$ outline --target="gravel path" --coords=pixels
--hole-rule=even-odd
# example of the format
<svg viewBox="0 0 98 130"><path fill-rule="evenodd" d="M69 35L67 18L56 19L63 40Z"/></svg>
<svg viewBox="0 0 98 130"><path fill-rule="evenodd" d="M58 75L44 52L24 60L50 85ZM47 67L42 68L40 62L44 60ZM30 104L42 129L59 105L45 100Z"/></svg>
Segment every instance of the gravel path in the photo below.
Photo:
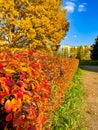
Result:
<svg viewBox="0 0 98 130"><path fill-rule="evenodd" d="M92 66L88 67L90 66L82 66L82 80L84 91L84 112L86 123L86 130L98 130L98 67Z"/></svg>

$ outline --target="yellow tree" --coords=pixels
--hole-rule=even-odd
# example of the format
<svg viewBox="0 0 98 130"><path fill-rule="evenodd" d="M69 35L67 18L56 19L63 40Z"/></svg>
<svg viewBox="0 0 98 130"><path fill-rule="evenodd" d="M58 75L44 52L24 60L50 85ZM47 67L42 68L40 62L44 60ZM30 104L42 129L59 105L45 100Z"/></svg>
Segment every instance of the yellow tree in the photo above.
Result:
<svg viewBox="0 0 98 130"><path fill-rule="evenodd" d="M69 24L66 19L66 10L61 9L61 0L0 0L0 39L5 41L6 44L10 47L32 47L37 49L42 48L50 48L53 50L55 50L64 36L65 36L67 31L68 31Z"/></svg>

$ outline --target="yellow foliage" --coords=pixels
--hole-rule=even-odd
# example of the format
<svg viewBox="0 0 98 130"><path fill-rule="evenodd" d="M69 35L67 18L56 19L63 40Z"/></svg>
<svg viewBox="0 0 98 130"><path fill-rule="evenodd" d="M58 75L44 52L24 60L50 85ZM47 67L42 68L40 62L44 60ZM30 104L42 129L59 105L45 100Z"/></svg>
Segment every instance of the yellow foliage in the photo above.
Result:
<svg viewBox="0 0 98 130"><path fill-rule="evenodd" d="M36 49L38 48L42 48L46 49L47 47L51 49L52 48L56 48L56 47L60 42L65 35L68 30L69 24L66 19L66 11L62 9L61 8L61 0L33 0L35 1L27 0L4 0L0 0L0 19L1 17L0 24L1 24L0 29L0 37L4 37L3 38L7 43L9 46L10 47L31 47L31 46ZM5 38L4 36L5 34Z"/></svg>
<svg viewBox="0 0 98 130"><path fill-rule="evenodd" d="M16 71L12 69L5 68L6 72L9 73L14 73Z"/></svg>

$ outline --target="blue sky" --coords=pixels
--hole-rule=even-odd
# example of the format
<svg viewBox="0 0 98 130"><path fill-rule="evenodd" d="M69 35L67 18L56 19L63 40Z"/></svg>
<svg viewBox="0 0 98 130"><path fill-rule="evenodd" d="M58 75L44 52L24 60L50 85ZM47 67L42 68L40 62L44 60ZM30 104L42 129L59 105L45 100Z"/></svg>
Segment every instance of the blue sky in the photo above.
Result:
<svg viewBox="0 0 98 130"><path fill-rule="evenodd" d="M63 0L63 3L62 8L68 9L67 10L67 19L70 23L69 31L68 31L66 36L65 37L61 42L61 44L68 44L73 46L76 45L76 46L79 45L89 45L93 44L95 39L98 35L98 0Z"/></svg>

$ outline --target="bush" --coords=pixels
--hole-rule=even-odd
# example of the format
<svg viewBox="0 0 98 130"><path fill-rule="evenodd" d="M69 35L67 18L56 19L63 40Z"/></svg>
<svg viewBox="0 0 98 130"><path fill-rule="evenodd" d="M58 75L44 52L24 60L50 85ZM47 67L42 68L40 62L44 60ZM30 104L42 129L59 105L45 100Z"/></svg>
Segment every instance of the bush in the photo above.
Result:
<svg viewBox="0 0 98 130"><path fill-rule="evenodd" d="M9 50L1 50L0 55L0 86L1 84L0 93L0 117L2 117L2 119L0 119L0 127L2 127L2 129L20 130L42 130L43 128L48 129L50 128L51 124L50 120L53 113L54 112L59 108L60 104L64 98L65 93L67 88L70 84L78 65L78 60L74 59L72 59L58 58L43 52L31 50L32 49L26 50L11 50L7 49Z"/></svg>

